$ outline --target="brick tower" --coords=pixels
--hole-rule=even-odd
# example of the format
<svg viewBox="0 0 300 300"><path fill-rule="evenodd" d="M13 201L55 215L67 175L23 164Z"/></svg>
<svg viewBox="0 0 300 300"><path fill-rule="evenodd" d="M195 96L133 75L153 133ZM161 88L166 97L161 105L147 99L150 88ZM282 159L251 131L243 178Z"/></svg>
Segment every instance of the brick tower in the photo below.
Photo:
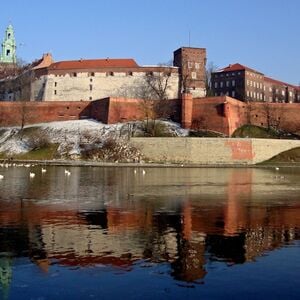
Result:
<svg viewBox="0 0 300 300"><path fill-rule="evenodd" d="M205 85L206 75L206 48L200 48L182 47L174 51L174 58L173 65L180 68L180 89L181 93L186 92L191 93L195 97L205 97L206 93Z"/></svg>

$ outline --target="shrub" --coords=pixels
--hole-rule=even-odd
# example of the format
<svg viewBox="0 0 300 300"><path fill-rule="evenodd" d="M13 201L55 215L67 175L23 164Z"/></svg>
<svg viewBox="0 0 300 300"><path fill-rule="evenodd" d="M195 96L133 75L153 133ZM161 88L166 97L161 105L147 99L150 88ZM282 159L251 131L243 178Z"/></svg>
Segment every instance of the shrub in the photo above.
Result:
<svg viewBox="0 0 300 300"><path fill-rule="evenodd" d="M40 130L36 130L31 132L26 135L26 143L30 149L35 150L45 148L49 146L50 144L49 138L48 137L45 133Z"/></svg>
<svg viewBox="0 0 300 300"><path fill-rule="evenodd" d="M162 122L154 120L146 120L148 121L144 121L143 128L144 134L145 136L154 137L171 137L175 136L173 132L171 132L168 126Z"/></svg>
<svg viewBox="0 0 300 300"><path fill-rule="evenodd" d="M107 138L100 146L91 148L90 149L86 148L81 151L81 155L83 159L90 159L102 161L125 162L133 161L135 162L141 160L141 155L139 151L134 147L129 145L125 140L121 139Z"/></svg>

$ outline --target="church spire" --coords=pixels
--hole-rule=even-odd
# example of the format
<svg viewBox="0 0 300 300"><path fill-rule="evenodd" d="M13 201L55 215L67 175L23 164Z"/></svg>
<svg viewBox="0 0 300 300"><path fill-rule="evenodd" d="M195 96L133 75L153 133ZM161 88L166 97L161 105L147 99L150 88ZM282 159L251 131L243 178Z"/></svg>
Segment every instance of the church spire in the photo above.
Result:
<svg viewBox="0 0 300 300"><path fill-rule="evenodd" d="M14 30L12 25L10 24L7 28L5 32L5 36L3 41L2 44L2 49L0 59L0 63L16 63L16 43L14 35Z"/></svg>

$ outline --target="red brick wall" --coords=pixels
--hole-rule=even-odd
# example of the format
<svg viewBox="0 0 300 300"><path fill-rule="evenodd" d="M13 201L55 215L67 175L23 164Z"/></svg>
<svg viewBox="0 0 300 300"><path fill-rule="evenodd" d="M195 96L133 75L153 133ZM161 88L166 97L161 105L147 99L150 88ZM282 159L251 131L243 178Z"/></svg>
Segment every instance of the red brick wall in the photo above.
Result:
<svg viewBox="0 0 300 300"><path fill-rule="evenodd" d="M110 124L135 120L143 120L147 118L147 107L154 107L150 104L154 102L146 101L139 99L115 98L109 98L109 106L107 119L107 123ZM181 115L181 100L177 99L167 100L161 101L161 112L162 112L166 103L168 103L168 107L167 112L171 119L177 122L181 122L180 113ZM160 102L155 101L156 105Z"/></svg>
<svg viewBox="0 0 300 300"><path fill-rule="evenodd" d="M268 118L271 125L276 126L287 131L293 132L300 131L300 103L268 103L268 106L264 103L254 103L249 107L251 118L251 124L261 126L268 127Z"/></svg>
<svg viewBox="0 0 300 300"><path fill-rule="evenodd" d="M287 104L275 103L254 103L248 104L226 96L222 97L198 98L192 100L192 110L182 116L181 112L183 105L182 100L178 99L170 100L166 100L170 107L171 119L184 125L190 123L192 128L197 129L207 129L220 132L230 136L236 129L244 124L252 124L267 127L270 119L273 126L274 124L283 129L293 132L300 131L300 103ZM91 101L84 101L68 102L64 101L56 102L0 102L0 126L6 126L21 125L22 115L25 117L25 124L30 124L55 121L74 120L86 118L92 118L107 124L145 119L146 117L143 107L144 100L138 99L114 98L106 98L101 100Z"/></svg>
<svg viewBox="0 0 300 300"><path fill-rule="evenodd" d="M207 129L220 132L227 134L229 133L228 122L227 117L225 111L225 107L224 103L226 98L224 97L213 97L209 98L198 98L193 100L192 129Z"/></svg>
<svg viewBox="0 0 300 300"><path fill-rule="evenodd" d="M108 115L108 119L107 123L110 124L121 122L124 122L134 120L140 120L145 118L144 116L145 114L143 110L142 104L143 100L137 99L115 98L110 98L109 105Z"/></svg>
<svg viewBox="0 0 300 300"><path fill-rule="evenodd" d="M91 114L91 107L90 102L0 102L0 126L6 126L21 125L22 116L23 116L26 124L32 124L36 123L56 121L75 120L83 118L89 118Z"/></svg>

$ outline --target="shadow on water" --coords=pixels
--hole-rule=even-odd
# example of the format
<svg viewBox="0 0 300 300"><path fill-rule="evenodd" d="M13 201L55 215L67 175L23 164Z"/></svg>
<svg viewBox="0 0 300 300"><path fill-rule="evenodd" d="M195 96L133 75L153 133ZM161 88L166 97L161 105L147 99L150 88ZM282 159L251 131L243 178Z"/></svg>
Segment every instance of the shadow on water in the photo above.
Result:
<svg viewBox="0 0 300 300"><path fill-rule="evenodd" d="M129 286L139 278L150 276L151 283L161 277L165 287L175 282L177 287L199 287L199 283L209 285L211 276L215 276L219 266L226 268L237 266L259 265L256 261L276 250L297 245L300 233L300 200L299 171L291 169L276 171L269 169L168 169L150 168L143 174L141 169L125 168L70 168L71 176L66 176L63 167L48 167L46 173L41 173L40 167L32 167L30 171L36 173L35 178L30 178L29 169L18 167L2 170L5 178L0 183L0 276L3 298L8 299L10 290L13 299L20 295L20 284L12 280L15 272L19 281L24 281L22 275L24 265L36 268L43 274L48 274L49 282L43 277L53 298L55 291L50 289L55 272L72 272L73 282L90 279L104 273L113 282L115 276L120 272ZM65 287L71 287L73 283L61 276ZM36 283L43 279L33 270ZM94 286L91 281L90 290L97 294ZM114 293L108 287L101 292ZM35 296L28 291L28 298ZM65 298L74 297L66 293ZM152 289L147 295L155 293ZM224 274L223 268L218 274ZM145 288L150 284L143 283ZM89 269L93 275L87 274Z"/></svg>

